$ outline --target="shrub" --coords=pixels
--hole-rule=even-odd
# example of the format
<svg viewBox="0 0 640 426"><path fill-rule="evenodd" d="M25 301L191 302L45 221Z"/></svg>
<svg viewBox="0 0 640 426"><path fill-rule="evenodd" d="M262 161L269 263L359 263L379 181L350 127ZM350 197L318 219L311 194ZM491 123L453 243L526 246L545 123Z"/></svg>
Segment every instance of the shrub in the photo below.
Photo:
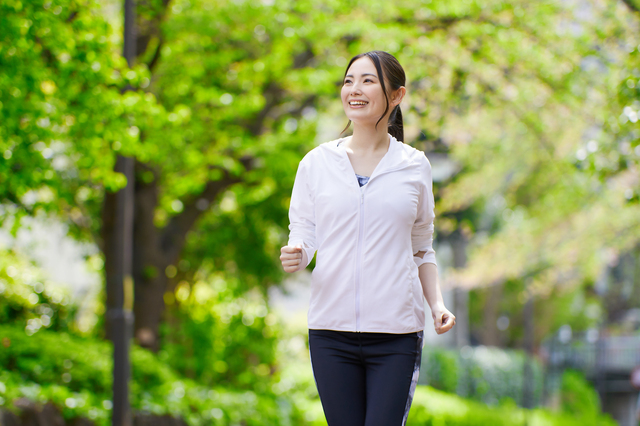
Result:
<svg viewBox="0 0 640 426"><path fill-rule="evenodd" d="M516 426L520 425L561 426L613 426L617 425L610 417L597 413L587 417L578 417L565 413L553 413L544 409L527 410L519 408L510 403L503 404L491 407L475 401L466 400L460 397L442 392L426 386L419 386L416 391L407 426L434 426L438 425L455 426Z"/></svg>
<svg viewBox="0 0 640 426"><path fill-rule="evenodd" d="M195 378L203 385L223 384L242 389L265 390L275 367L275 349L278 332L274 316L269 314L264 298L257 292L242 293L237 290L236 278L215 274L206 280L198 280L192 284L183 281L177 287L170 301L166 314L166 321L161 325L162 345L158 356L177 372L186 377Z"/></svg>
<svg viewBox="0 0 640 426"><path fill-rule="evenodd" d="M305 342L303 336L294 336L283 341L280 350L289 353L280 381L276 376L265 391L234 391L220 387L210 387L182 377L164 363L153 353L137 347L132 348L131 406L136 411L184 418L189 425L305 426L326 426L308 362ZM22 397L38 402L52 402L60 408L65 419L84 417L92 419L100 426L108 426L111 406L110 396L111 382L111 344L96 339L42 330L28 337L22 327L0 325L0 339L4 345L0 353L0 406L12 408L12 400ZM455 425L518 425L533 424L551 426L607 426L615 424L611 419L602 415L591 405L583 403L593 400L584 397L584 380L570 374L567 378L567 408L571 413L555 414L543 409L527 410L516 407L514 403L507 400L491 407L476 401L468 400L424 386L418 386L408 422L410 426ZM568 395L582 395L572 400Z"/></svg>
<svg viewBox="0 0 640 426"><path fill-rule="evenodd" d="M567 413L555 413L545 409L530 410L518 408L513 399L504 398L497 404L489 406L479 401L467 399L426 386L420 385L416 390L407 425L412 426L484 426L488 425L507 426L531 425L544 426L614 426L615 422L598 412L589 414L589 418ZM283 337L279 343L279 359L283 367L280 381L274 388L275 392L286 397L291 404L299 408L305 414L304 419L309 426L326 426L311 370L306 335L306 329L290 325L282 331ZM440 365L457 363L459 358L451 356L455 351L440 351L440 361L445 360ZM477 368L486 365L478 362ZM426 352L431 353L431 348Z"/></svg>
<svg viewBox="0 0 640 426"><path fill-rule="evenodd" d="M481 346L476 347L466 347L459 351L455 350L439 348L424 348L420 378L420 383L429 385L437 389L456 394L492 405L508 399L517 403L521 403L524 383L523 371L526 358L522 351L506 350ZM533 394L535 406L542 403L543 377L543 367L535 358L532 362L533 378Z"/></svg>
<svg viewBox="0 0 640 426"><path fill-rule="evenodd" d="M588 417L595 416L600 412L600 404L599 397L596 391L580 372L569 370L563 372L560 394L561 398L561 405L562 411L572 414Z"/></svg>
<svg viewBox="0 0 640 426"><path fill-rule="evenodd" d="M421 383L428 384L433 387L451 393L456 393L458 388L459 375L460 365L459 358L455 351L448 350L440 348L431 348L423 352L422 362L420 375Z"/></svg>
<svg viewBox="0 0 640 426"><path fill-rule="evenodd" d="M71 303L68 294L63 288L48 280L45 280L40 270L18 254L10 250L0 250L0 324L21 324L28 334L33 334L41 328L56 330L68 330L74 328L73 320L78 307Z"/></svg>
<svg viewBox="0 0 640 426"><path fill-rule="evenodd" d="M106 426L109 422L111 403L111 359L112 349L110 343L86 337L78 337L65 333L42 330L31 336L27 335L22 327L0 325L0 338L4 345L0 353L0 406L13 408L12 403L17 398L24 397L37 402L52 402L60 408L64 417L70 419L81 416L94 420L97 424ZM183 418L191 425L209 424L218 425L244 424L250 426L300 424L301 414L293 407L287 407L286 399L267 390L259 394L252 391L234 391L219 387L204 386L181 376L165 364L154 354L138 347L132 347L131 353L132 377L130 388L131 409L160 415L167 414Z"/></svg>

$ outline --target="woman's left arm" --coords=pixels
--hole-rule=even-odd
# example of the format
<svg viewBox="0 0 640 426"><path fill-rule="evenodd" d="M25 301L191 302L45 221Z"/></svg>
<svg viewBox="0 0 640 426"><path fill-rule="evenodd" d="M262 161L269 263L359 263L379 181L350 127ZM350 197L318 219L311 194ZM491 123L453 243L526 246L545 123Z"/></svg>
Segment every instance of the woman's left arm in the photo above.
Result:
<svg viewBox="0 0 640 426"><path fill-rule="evenodd" d="M413 227L411 236L415 262L418 267L419 277L424 295L431 310L436 332L441 335L451 329L455 323L455 317L444 305L442 294L438 280L435 252L432 247L434 228L434 198L432 190L432 183L431 166L425 156L421 163L419 180L421 191L419 200L416 220Z"/></svg>
<svg viewBox="0 0 640 426"><path fill-rule="evenodd" d="M419 274L419 278L422 286L423 292L431 311L435 329L438 334L442 334L450 330L455 324L455 316L445 307L441 291L438 280L437 266L432 263L424 263L418 267ZM414 255L421 258L420 254L424 255L424 252L419 252Z"/></svg>

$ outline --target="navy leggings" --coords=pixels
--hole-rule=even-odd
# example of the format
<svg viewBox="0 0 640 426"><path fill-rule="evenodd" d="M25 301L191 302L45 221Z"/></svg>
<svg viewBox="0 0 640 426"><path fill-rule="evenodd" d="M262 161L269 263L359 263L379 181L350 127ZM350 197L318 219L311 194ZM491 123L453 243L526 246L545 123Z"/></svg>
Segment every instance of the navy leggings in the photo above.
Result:
<svg viewBox="0 0 640 426"><path fill-rule="evenodd" d="M423 331L406 334L364 333L345 332L326 330L309 330L309 343L313 372L325 415L329 426L404 426L406 421L418 378L422 349Z"/></svg>

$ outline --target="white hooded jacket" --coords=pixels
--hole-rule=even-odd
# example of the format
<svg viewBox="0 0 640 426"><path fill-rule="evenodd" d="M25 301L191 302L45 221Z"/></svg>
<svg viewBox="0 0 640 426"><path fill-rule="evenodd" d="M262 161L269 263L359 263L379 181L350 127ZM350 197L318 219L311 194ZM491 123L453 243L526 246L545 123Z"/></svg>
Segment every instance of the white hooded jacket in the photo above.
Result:
<svg viewBox="0 0 640 426"><path fill-rule="evenodd" d="M425 325L423 292L413 254L422 251L426 252L423 261L435 264L435 253L432 247L434 212L431 167L424 153L396 140L391 135L388 151L378 164L366 185L360 187L341 139L325 143L310 151L301 161L296 175L289 212L290 224L289 246L302 245L310 262L317 250L316 266L312 274L311 296L308 318L308 328L357 332L408 333L423 330Z"/></svg>

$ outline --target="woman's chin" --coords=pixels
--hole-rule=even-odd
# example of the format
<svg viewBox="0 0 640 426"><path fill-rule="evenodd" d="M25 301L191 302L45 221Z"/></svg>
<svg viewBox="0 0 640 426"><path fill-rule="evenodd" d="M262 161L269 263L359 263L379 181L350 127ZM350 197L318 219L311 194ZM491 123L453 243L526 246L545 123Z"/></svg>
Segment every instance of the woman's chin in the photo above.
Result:
<svg viewBox="0 0 640 426"><path fill-rule="evenodd" d="M352 114L347 114L347 118L351 121L353 125L360 126L369 126L374 127L378 120L379 116L375 117L370 115Z"/></svg>

